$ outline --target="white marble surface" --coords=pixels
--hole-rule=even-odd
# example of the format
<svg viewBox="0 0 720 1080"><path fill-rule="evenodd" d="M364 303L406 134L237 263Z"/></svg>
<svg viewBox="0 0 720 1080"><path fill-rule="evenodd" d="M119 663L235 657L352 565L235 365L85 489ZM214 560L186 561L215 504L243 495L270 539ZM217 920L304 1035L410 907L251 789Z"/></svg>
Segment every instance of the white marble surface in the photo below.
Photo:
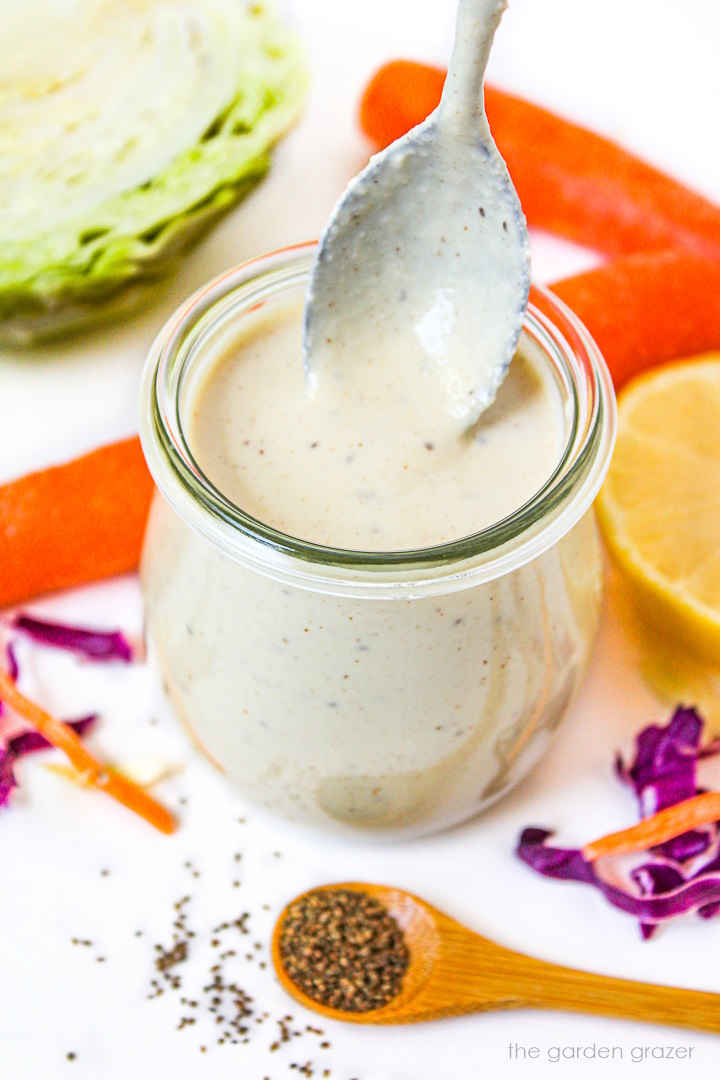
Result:
<svg viewBox="0 0 720 1080"><path fill-rule="evenodd" d="M246 1046L216 1046L217 1033L206 1012L195 1026L176 1031L183 1009L176 994L147 1001L156 942L169 943L175 900L190 892L189 922L199 933L182 974L189 998L208 980L211 927L250 909L252 934L241 943L261 943L255 962L237 960L238 979L273 1018L292 1012L297 1030L314 1021L285 1000L264 963L273 917L291 896L316 882L354 878L390 882L409 888L497 941L548 959L611 974L720 991L720 922L684 921L643 944L634 924L587 889L538 879L511 856L518 831L528 823L557 828L559 841L574 844L633 820L635 807L611 775L614 748L630 749L635 730L666 713L641 684L633 651L610 604L586 688L544 763L504 804L475 822L444 836L402 846L343 844L257 818L191 750L162 703L151 668L98 668L25 648L22 659L28 687L65 717L98 708L104 717L92 745L120 761L156 756L185 767L157 793L182 814L182 827L174 838L163 838L98 795L79 791L43 768L53 755L26 761L17 769L22 787L12 809L0 817L2 962L0 985L0 1052L4 1073L22 1080L149 1077L259 1080L298 1076L289 1066L312 1061L314 1073L344 1080L416 1080L567 1076L712 1077L720 1066L720 1042L711 1036L559 1014L505 1013L390 1031L325 1025L329 1049L310 1033L270 1052L277 1028L269 1018ZM315 82L304 121L277 151L271 177L188 257L161 304L125 325L22 357L0 356L0 479L59 460L135 430L139 370L152 337L175 305L210 276L262 251L315 236L347 179L362 166L369 151L355 125L356 104L366 77L382 59L403 55L442 62L450 52L453 0L367 0L362 4L323 0L287 0L307 42ZM716 109L720 98L720 8L714 0L588 0L511 0L491 58L490 79L607 133L720 202ZM143 617L137 582L129 578L36 604L37 611L95 624L140 629ZM543 281L594 264L593 254L535 235L535 277ZM585 1049L594 1045L622 1049L613 1060L550 1060L552 1047ZM694 1047L686 1059L633 1061L634 1048ZM539 1048L535 1059L510 1058L509 1043ZM92 947L72 946L72 937L92 939Z"/></svg>

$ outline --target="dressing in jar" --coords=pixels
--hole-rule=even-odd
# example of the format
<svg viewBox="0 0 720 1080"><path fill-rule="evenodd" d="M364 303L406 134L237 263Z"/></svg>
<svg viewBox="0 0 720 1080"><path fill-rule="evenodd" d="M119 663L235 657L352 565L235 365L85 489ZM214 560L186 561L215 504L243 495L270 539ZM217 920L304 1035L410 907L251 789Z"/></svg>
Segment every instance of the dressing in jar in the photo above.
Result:
<svg viewBox="0 0 720 1080"><path fill-rule="evenodd" d="M286 818L324 827L407 837L443 828L474 815L517 782L540 757L581 682L597 628L603 568L591 505L609 465L615 430L614 394L605 365L583 327L552 294L533 288L517 355L495 402L466 434L447 424L410 355L364 356L325 384L307 387L300 356L302 299L315 246L305 245L253 261L222 277L191 299L159 335L145 368L141 425L142 444L159 490L151 514L141 568L150 640L176 710L200 747L254 803Z"/></svg>

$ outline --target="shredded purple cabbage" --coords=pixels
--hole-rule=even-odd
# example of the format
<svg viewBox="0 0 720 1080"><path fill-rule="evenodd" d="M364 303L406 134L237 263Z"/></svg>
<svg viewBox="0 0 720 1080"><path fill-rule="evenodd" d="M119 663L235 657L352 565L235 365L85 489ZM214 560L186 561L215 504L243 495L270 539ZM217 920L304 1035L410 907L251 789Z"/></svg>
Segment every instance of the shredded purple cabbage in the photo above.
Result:
<svg viewBox="0 0 720 1080"><path fill-rule="evenodd" d="M123 633L116 631L107 632L77 627L41 620L25 615L18 615L13 620L12 627L40 644L73 652L90 661L101 662L119 661L125 663L131 663L135 657L135 652L129 640Z"/></svg>
<svg viewBox="0 0 720 1080"><path fill-rule="evenodd" d="M610 859L594 864L585 860L580 850L556 848L546 844L552 833L541 828L526 828L521 836L515 853L533 869L547 877L584 883L597 887L610 903L639 919L642 936L649 939L661 923L693 911L706 920L720 914L720 822L690 831L651 849L643 862L623 874L619 860ZM700 747L703 722L694 709L679 707L665 727L651 725L637 735L634 761L628 767L619 755L616 760L616 773L621 780L632 787L639 802L641 816L645 817L701 793L696 781L697 760L720 752L719 742ZM608 863L612 879L607 875Z"/></svg>
<svg viewBox="0 0 720 1080"><path fill-rule="evenodd" d="M19 667L13 645L10 641L7 646L8 672L11 679L16 683L19 676Z"/></svg>
<svg viewBox="0 0 720 1080"><path fill-rule="evenodd" d="M636 739L635 760L628 768L619 754L616 759L616 772L619 778L633 788L639 801L642 817L649 816L680 801L693 797L697 791L695 779L697 757L703 722L694 709L678 708L666 727L651 725L639 733Z"/></svg>
<svg viewBox="0 0 720 1080"><path fill-rule="evenodd" d="M17 784L12 768L14 759L7 750L0 750L0 807L5 806L8 802L13 789Z"/></svg>
<svg viewBox="0 0 720 1080"><path fill-rule="evenodd" d="M133 651L127 639L120 632L110 633L97 632L45 622L25 616L17 616L12 623L13 629L26 634L40 643L79 652L87 658L101 661L119 659L128 664L133 658ZM39 733L28 729L0 742L0 809L8 804L13 790L17 785L14 769L16 761L25 755L50 748L51 744ZM6 647L6 660L7 674L16 683L19 676L19 667L13 643L9 642ZM79 736L85 735L98 718L95 713L75 720L65 721ZM5 714L6 707L0 699L0 718Z"/></svg>
<svg viewBox="0 0 720 1080"><path fill-rule="evenodd" d="M18 785L14 773L14 764L18 759L27 754L50 748L51 744L41 735L34 731L28 731L9 739L5 748L0 748L0 807L7 805L12 791ZM80 737L86 734L98 718L95 713L75 720L65 721Z"/></svg>
<svg viewBox="0 0 720 1080"><path fill-rule="evenodd" d="M6 647L7 665L7 673L14 683L18 681L19 671L18 665L14 649L12 643L8 643ZM4 715L5 711L4 703L0 699L0 718Z"/></svg>

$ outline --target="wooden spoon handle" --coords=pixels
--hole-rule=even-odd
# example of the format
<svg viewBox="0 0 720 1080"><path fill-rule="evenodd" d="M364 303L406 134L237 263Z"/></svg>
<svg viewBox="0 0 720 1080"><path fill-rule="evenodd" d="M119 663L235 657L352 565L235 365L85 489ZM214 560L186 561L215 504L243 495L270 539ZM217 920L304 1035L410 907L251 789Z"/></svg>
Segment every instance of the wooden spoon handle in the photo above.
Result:
<svg viewBox="0 0 720 1080"><path fill-rule="evenodd" d="M533 1007L552 1008L701 1030L720 1034L720 994L703 992L601 976L528 959L523 957L522 969L517 972L515 982L519 997Z"/></svg>
<svg viewBox="0 0 720 1080"><path fill-rule="evenodd" d="M436 909L430 909L442 943L439 954L433 961L431 974L418 993L396 1009L387 1008L382 1022L393 1023L432 1019L437 1017L497 1009L532 1008L555 1009L720 1033L720 994L683 989L608 977L550 963L503 947L471 931Z"/></svg>

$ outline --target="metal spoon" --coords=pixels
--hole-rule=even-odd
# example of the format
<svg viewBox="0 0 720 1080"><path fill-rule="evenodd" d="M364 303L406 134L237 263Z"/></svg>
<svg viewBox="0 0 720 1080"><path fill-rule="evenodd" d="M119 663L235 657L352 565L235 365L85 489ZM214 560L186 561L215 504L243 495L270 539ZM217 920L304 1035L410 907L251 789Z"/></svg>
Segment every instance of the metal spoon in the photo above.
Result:
<svg viewBox="0 0 720 1080"><path fill-rule="evenodd" d="M272 945L272 957L278 978L285 990L302 1005L329 1018L368 1024L404 1024L475 1012L528 1007L577 1012L720 1033L720 994L673 988L592 974L538 960L502 947L468 929L418 897L395 888L360 883L325 886L312 892L348 889L369 894L385 907L403 931L410 953L410 962L399 995L383 1007L362 1014L327 1008L304 993L287 975L280 952L280 940L287 907L277 920Z"/></svg>
<svg viewBox="0 0 720 1080"><path fill-rule="evenodd" d="M303 332L303 356L311 387L329 375L340 379L351 364L385 359L399 349L416 353L416 369L429 380L428 391L438 394L461 430L469 427L493 400L516 349L529 291L529 245L525 219L505 165L492 139L484 110L483 80L491 43L507 0L459 0L455 45L440 105L424 122L373 159L347 189L330 218L320 242L307 293Z"/></svg>

